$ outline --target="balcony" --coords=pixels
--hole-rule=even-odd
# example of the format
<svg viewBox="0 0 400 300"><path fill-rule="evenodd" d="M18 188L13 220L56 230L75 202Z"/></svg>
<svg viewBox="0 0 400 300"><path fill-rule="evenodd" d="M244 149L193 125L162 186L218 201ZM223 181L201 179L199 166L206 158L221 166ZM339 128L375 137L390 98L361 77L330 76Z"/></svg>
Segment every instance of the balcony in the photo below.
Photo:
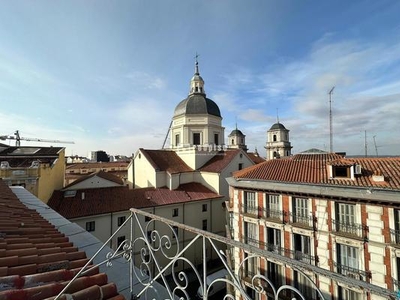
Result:
<svg viewBox="0 0 400 300"><path fill-rule="evenodd" d="M400 289L400 284L399 280L396 279L392 277L391 280L392 278L392 287L393 291L398 292Z"/></svg>
<svg viewBox="0 0 400 300"><path fill-rule="evenodd" d="M250 215L258 217L259 209L259 207L258 206L246 205L241 205L241 212L244 214Z"/></svg>
<svg viewBox="0 0 400 300"><path fill-rule="evenodd" d="M344 236L355 237L361 238L367 241L368 237L368 226L362 225L363 224L349 223L338 220L332 220L332 226L333 228L336 232L336 234Z"/></svg>
<svg viewBox="0 0 400 300"><path fill-rule="evenodd" d="M392 244L398 244L396 245L400 246L400 230L390 229L391 241Z"/></svg>
<svg viewBox="0 0 400 300"><path fill-rule="evenodd" d="M285 211L281 210L275 210L263 207L261 210L262 210L262 217L268 220L269 221L275 222L284 223L284 218L286 214Z"/></svg>
<svg viewBox="0 0 400 300"><path fill-rule="evenodd" d="M314 223L315 225L316 219L312 215L308 215L298 214L294 212L289 212L289 219L291 224L295 226L310 228L315 228Z"/></svg>
<svg viewBox="0 0 400 300"><path fill-rule="evenodd" d="M341 263L334 262L334 265L337 269L337 273L341 274L347 277L359 280L365 281L369 278L371 277L371 273L368 271L359 270L359 269L340 264Z"/></svg>
<svg viewBox="0 0 400 300"><path fill-rule="evenodd" d="M129 277L130 286L125 288L129 293L129 299L194 299L198 287L203 290L204 299L209 299L210 287L221 279L206 284L206 277L212 270L211 257L213 262L217 263L227 270L228 275L222 279L227 287L226 298L233 299L255 299L250 294L265 295L266 290L271 295L271 299L281 299L283 295L294 292L293 287L288 285L281 286L274 276L285 276L287 270L294 270L307 276L305 272L310 272L318 276L323 276L339 283L354 285L387 298L395 298L396 291L381 288L366 281L371 273L336 264L337 274L309 263L316 259L299 251L292 251L273 244L262 244L257 240L249 237L244 240L246 243L205 231L136 209L132 208L124 223L116 230L64 288L54 300L59 300L64 297L74 281L84 274L98 267L109 268L116 267L121 272L121 276ZM118 248L106 254L104 248L122 234L121 230L129 230L128 238L121 243ZM321 300L325 299L322 293L310 279L308 279ZM94 257L100 258L101 263L93 265ZM238 259L233 263L230 256L238 254ZM276 273L272 266L277 266L281 272ZM262 264L267 270L256 270ZM282 282L291 282L291 280L283 278ZM296 296L296 300L308 298ZM243 258L241 253L247 253L247 257ZM142 222L147 216L148 222ZM199 256L193 258L194 253ZM248 280L243 279L244 274Z"/></svg>

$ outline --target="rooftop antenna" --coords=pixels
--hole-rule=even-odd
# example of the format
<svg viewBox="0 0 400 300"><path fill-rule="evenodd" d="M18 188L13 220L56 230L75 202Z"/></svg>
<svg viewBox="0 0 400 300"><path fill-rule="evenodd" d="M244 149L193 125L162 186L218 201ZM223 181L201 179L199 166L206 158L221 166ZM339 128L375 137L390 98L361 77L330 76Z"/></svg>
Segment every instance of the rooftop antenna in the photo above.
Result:
<svg viewBox="0 0 400 300"><path fill-rule="evenodd" d="M368 156L368 152L367 147L368 149L367 140L367 132L365 129L364 133L364 137L365 149L365 157L366 157Z"/></svg>
<svg viewBox="0 0 400 300"><path fill-rule="evenodd" d="M331 90L330 90L328 94L329 94L329 103L330 107L329 110L329 120L330 138L330 153L334 152L333 151L333 137L332 120L332 97L333 91L335 87L334 85Z"/></svg>
<svg viewBox="0 0 400 300"><path fill-rule="evenodd" d="M374 134L373 138L375 149L376 155L378 158L378 151L375 137L377 136L375 135Z"/></svg>

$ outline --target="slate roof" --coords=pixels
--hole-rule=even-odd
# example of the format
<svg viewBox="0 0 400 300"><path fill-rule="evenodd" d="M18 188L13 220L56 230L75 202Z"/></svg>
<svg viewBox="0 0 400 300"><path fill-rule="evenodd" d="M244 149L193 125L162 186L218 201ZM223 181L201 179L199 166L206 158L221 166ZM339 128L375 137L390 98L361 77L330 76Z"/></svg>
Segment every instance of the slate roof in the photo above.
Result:
<svg viewBox="0 0 400 300"><path fill-rule="evenodd" d="M202 167L199 169L200 171L209 172L219 173L223 171L237 154L242 151L239 149L231 149L233 150L221 151L219 152Z"/></svg>
<svg viewBox="0 0 400 300"><path fill-rule="evenodd" d="M141 153L145 156L152 166L158 171L165 171L171 174L190 172L195 171L187 165L174 151L168 150L151 150L140 148Z"/></svg>
<svg viewBox="0 0 400 300"><path fill-rule="evenodd" d="M298 154L288 158L269 160L263 163L235 172L234 177L239 180L251 180L272 181L293 183L333 185L363 187L375 187L391 189L400 189L400 157L380 158L344 158L340 155L332 153L324 154ZM348 166L357 164L361 165L362 173L355 176L354 180L347 178L329 178L328 169L328 165L337 166ZM386 180L382 182L373 180L373 174L382 174Z"/></svg>
<svg viewBox="0 0 400 300"><path fill-rule="evenodd" d="M208 114L216 116L221 117L220 110L218 106L212 99L206 98L204 94L195 93L190 95L185 99L180 102L176 107L174 113L174 117L184 114L188 115L195 114Z"/></svg>
<svg viewBox="0 0 400 300"><path fill-rule="evenodd" d="M77 191L76 195L72 197L64 197L64 192L60 191L55 191L48 203L50 207L68 219L115 212L126 211L133 207L138 209L189 202L202 200L223 198L221 196L198 183L189 183L181 185L177 190L170 190L167 188L155 188L151 187L147 188L131 189L127 187L116 187L92 189L86 189ZM84 200L82 200L82 193L84 193Z"/></svg>
<svg viewBox="0 0 400 300"><path fill-rule="evenodd" d="M89 260L84 252L75 247L64 234L59 232L56 228L34 210L26 207L4 182L0 179L0 299L11 299L35 300L48 299L56 296L73 277ZM118 294L116 285L108 282L107 274L99 272L99 268L95 267L92 271L76 280L66 292L72 296L72 299L84 299L89 300L100 299L100 295L105 299L121 300L126 298Z"/></svg>
<svg viewBox="0 0 400 300"><path fill-rule="evenodd" d="M271 130L287 130L284 125L278 122L274 124L273 124L270 129Z"/></svg>
<svg viewBox="0 0 400 300"><path fill-rule="evenodd" d="M124 182L119 176L115 175L110 172L100 171L86 175L80 176L76 180L64 187L64 189L68 188L86 180L87 180L96 176L123 186Z"/></svg>

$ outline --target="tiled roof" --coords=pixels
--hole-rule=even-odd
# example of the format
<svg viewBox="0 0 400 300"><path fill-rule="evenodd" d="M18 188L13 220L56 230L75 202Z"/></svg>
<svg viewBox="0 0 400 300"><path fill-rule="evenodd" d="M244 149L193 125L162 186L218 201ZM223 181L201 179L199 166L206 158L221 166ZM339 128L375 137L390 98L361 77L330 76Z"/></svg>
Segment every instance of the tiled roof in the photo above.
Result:
<svg viewBox="0 0 400 300"><path fill-rule="evenodd" d="M327 154L300 154L287 158L269 160L263 163L235 172L233 176L237 179L248 179L294 183L319 184L330 185L353 186L366 187L376 187L394 189L400 189L400 157L380 158L344 158L341 155L325 153ZM360 165L362 171L360 175L355 175L354 179L342 178L329 178L328 169L328 165L337 166L343 166ZM373 179L373 175L377 173L383 175L385 180L380 182Z"/></svg>
<svg viewBox="0 0 400 300"><path fill-rule="evenodd" d="M143 154L156 170L161 171L165 171L171 174L187 172L191 172L194 170L188 166L174 151L168 150L151 150L140 148L140 152Z"/></svg>
<svg viewBox="0 0 400 300"><path fill-rule="evenodd" d="M170 190L167 188L150 188L130 189L127 187L116 187L79 190L74 197L64 197L63 191L55 191L48 203L49 206L68 219L113 212L126 211L133 207L138 209L150 207L154 207L209 199L220 198L223 197L211 191L199 183L189 183L181 185L177 190ZM82 201L82 193L84 193L84 198Z"/></svg>
<svg viewBox="0 0 400 300"><path fill-rule="evenodd" d="M224 168L228 166L228 165L232 160L241 150L239 149L233 149L235 150L220 151L202 167L201 166L200 171L209 172L219 173L223 171Z"/></svg>
<svg viewBox="0 0 400 300"><path fill-rule="evenodd" d="M258 153L248 152L247 151L247 156L256 164L263 163L261 162L265 162L265 159L260 156L259 155Z"/></svg>
<svg viewBox="0 0 400 300"><path fill-rule="evenodd" d="M109 172L102 171L98 171L90 174L81 176L73 182L70 184L64 187L64 189L68 188L93 177L97 176L106 180L111 181L118 184L122 185L124 184L123 180L119 177Z"/></svg>
<svg viewBox="0 0 400 300"><path fill-rule="evenodd" d="M83 163L79 163L67 164L66 169L84 169L82 168L90 169L102 168L101 169L107 168L111 168L116 167L121 168L119 167L127 168L129 164L129 162L123 162L119 161L117 162L105 162Z"/></svg>
<svg viewBox="0 0 400 300"><path fill-rule="evenodd" d="M28 209L2 180L0 180L0 299L11 299L36 300L52 298L58 294L73 277L89 260L84 252L77 249L64 234L60 233L56 228L32 209ZM100 299L98 295L102 294L104 299L126 299L118 294L116 285L108 282L107 275L99 272L99 268L94 268L92 271L76 280L66 292L71 295L72 299L85 299L89 300Z"/></svg>

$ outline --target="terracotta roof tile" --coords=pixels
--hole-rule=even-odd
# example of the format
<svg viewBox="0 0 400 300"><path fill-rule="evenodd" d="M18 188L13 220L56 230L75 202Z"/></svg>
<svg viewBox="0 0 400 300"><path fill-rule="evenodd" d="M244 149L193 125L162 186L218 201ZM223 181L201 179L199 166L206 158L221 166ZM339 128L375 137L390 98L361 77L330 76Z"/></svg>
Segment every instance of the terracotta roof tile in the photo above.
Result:
<svg viewBox="0 0 400 300"><path fill-rule="evenodd" d="M67 164L66 169L76 169L78 170L83 168L94 169L101 168L99 169L110 168L117 168L115 167L122 168L127 168L129 164L129 162L125 162L120 161L116 162L103 162L83 163L79 163Z"/></svg>
<svg viewBox="0 0 400 300"><path fill-rule="evenodd" d="M0 299L12 299L37 300L55 297L73 277L88 260L85 253L72 246L71 242L52 225L40 216L35 210L29 209L19 200L4 182L0 179L0 208L1 214L0 237ZM72 294L73 299L83 299L90 300L99 299L97 295L102 293L104 299L112 299L116 297L124 298L118 294L116 287L113 283L107 283L107 276L96 267L86 275L79 278L67 292ZM99 291L91 294L92 290Z"/></svg>
<svg viewBox="0 0 400 300"><path fill-rule="evenodd" d="M78 183L82 182L93 177L97 176L106 180L122 185L124 184L123 180L118 176L115 175L109 172L101 171L97 171L99 172L94 172L86 175L82 175L77 178L79 179L77 179L63 188L64 189L70 188Z"/></svg>
<svg viewBox="0 0 400 300"><path fill-rule="evenodd" d="M228 166L228 165L232 160L241 150L240 149L236 149L234 150L220 151L202 167L201 166L200 171L209 172L219 173L223 171L224 168Z"/></svg>
<svg viewBox="0 0 400 300"><path fill-rule="evenodd" d="M279 159L269 160L263 163L235 172L233 176L237 179L246 179L287 182L332 185L339 185L365 187L376 187L392 189L400 189L400 157L381 158L345 158L337 154L327 153L325 154L298 154L292 157ZM362 170L361 174L355 176L353 180L345 178L330 178L328 172L328 165L337 166L345 166L360 165ZM373 175L379 173L386 179L381 182L374 180Z"/></svg>
<svg viewBox="0 0 400 300"><path fill-rule="evenodd" d="M151 150L140 148L139 150L147 159L157 171L165 171L171 174L195 171L187 165L174 151L168 150Z"/></svg>
<svg viewBox="0 0 400 300"><path fill-rule="evenodd" d="M260 156L259 155L258 153L248 152L246 153L249 158L256 164L258 164L266 161L265 160L265 159Z"/></svg>
<svg viewBox="0 0 400 300"><path fill-rule="evenodd" d="M220 198L221 196L198 183L182 184L177 190L170 190L167 188L150 188L130 189L127 187L116 187L92 189L79 190L74 197L70 197L64 198L64 193L61 191L54 192L48 203L49 206L68 219L113 212L126 211L133 207L139 209L143 208L160 206L193 201ZM85 195L84 200L82 200L81 192Z"/></svg>

